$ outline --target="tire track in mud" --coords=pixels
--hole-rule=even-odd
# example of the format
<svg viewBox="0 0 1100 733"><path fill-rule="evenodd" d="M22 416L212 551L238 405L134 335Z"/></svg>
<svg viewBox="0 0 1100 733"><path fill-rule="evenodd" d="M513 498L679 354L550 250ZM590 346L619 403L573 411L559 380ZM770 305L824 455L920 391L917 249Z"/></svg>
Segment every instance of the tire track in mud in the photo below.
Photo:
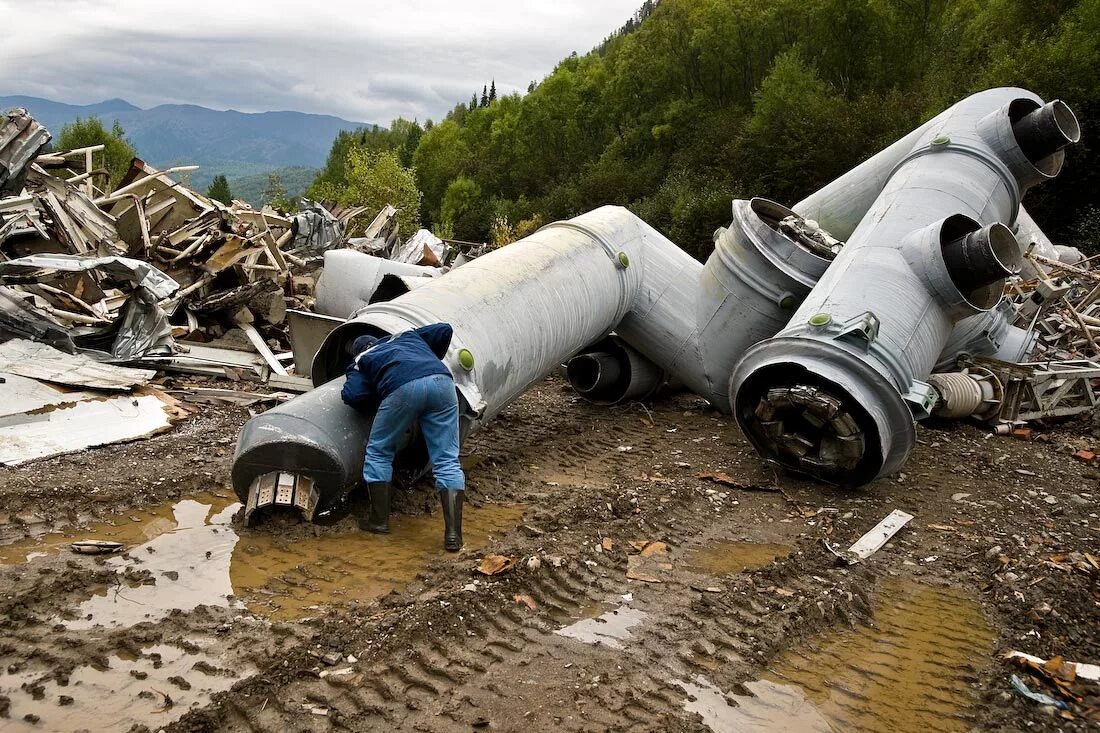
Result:
<svg viewBox="0 0 1100 733"><path fill-rule="evenodd" d="M674 581L658 586L627 582L623 554L596 554L554 565L544 560L539 568L520 567L513 576L487 582L479 592L452 590L431 602L437 609L413 606L406 617L383 633L379 628L356 641L372 646L355 654L360 660L351 674L287 678L274 693L221 702L218 725L237 730L368 728L382 723L394 729L438 732L470 730L472 724L488 721L494 729L585 731L608 730L645 731L687 729L691 718L683 710L685 694L675 682L705 673L727 690L754 676L761 664L793 638L830 624L861 619L867 614L866 598L851 590L857 577L845 571L827 571L828 582L810 577L806 559L790 559L758 573L722 580L720 594L692 591L693 583ZM613 648L604 638L594 645L557 633L570 623L614 611L615 606L636 608L645 619L621 638L621 648ZM780 585L803 600L791 605L764 590ZM513 598L528 595L536 607L533 612ZM256 705L275 696L280 700L257 712Z"/></svg>

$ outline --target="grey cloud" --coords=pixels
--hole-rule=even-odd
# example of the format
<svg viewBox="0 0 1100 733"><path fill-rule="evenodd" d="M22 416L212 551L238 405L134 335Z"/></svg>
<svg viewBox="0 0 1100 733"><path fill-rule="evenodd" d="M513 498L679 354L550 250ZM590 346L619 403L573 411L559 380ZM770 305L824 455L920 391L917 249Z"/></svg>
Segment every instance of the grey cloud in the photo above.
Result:
<svg viewBox="0 0 1100 733"><path fill-rule="evenodd" d="M0 50L0 94L33 94L76 104L120 96L143 107L164 103L189 103L248 111L288 109L335 114L351 119L384 123L397 116L436 119L494 77L500 91L525 90L529 81L541 78L571 50L586 51L625 20L640 0L593 3L565 0L531 12L505 2L466 3L473 9L463 12L460 3L436 3L439 12L412 11L401 3L380 3L373 12L368 4L328 3L313 11L298 4L293 15L238 9L223 17L224 3L190 3L192 14L172 16L179 4L157 5L154 12L140 5L109 2L53 4L39 1L35 9L52 16L84 13L99 25L74 22L81 30L18 47L18 58L6 58ZM0 15L27 21L25 6L0 1ZM401 13L411 14L406 28L401 24Z"/></svg>

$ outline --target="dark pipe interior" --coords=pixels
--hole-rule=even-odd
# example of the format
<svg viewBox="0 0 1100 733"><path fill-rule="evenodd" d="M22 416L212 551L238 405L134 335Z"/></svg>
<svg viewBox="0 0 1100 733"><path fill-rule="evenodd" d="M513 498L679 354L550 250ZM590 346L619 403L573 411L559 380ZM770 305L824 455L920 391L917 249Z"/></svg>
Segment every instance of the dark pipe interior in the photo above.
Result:
<svg viewBox="0 0 1100 733"><path fill-rule="evenodd" d="M1060 100L1055 100L1045 105L1037 108L1015 121L1013 125L1013 131L1018 144L1028 159L1035 163L1080 140L1080 128L1076 118L1068 106Z"/></svg>
<svg viewBox="0 0 1100 733"><path fill-rule="evenodd" d="M965 294L993 284L1010 276L1019 271L1018 257L1013 257L1013 253L1018 254L1015 240L1004 225L994 224L943 244L944 260L951 277L959 291Z"/></svg>
<svg viewBox="0 0 1100 733"><path fill-rule="evenodd" d="M567 375L570 382L577 391L582 394L588 394L594 391L611 386L618 382L622 372L619 360L611 354L604 352L594 352L573 357L567 364Z"/></svg>

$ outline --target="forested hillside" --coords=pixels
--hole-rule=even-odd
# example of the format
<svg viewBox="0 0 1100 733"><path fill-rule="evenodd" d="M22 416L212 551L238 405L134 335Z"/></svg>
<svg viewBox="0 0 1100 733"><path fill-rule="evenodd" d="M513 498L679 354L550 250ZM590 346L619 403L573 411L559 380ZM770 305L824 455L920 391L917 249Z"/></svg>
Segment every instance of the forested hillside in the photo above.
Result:
<svg viewBox="0 0 1100 733"><path fill-rule="evenodd" d="M420 125L398 119L385 132L341 134L312 193L349 198L345 166L349 154L358 150L359 160L385 154L414 169L422 223L462 239L506 239L548 220L570 216L608 202L626 205L698 257L709 253L711 231L728 222L730 198L762 195L790 205L959 98L985 87L1016 84L1070 104L1081 120L1085 139L1071 150L1063 176L1028 197L1037 219L1057 241L1100 250L1095 230L1100 224L1100 165L1092 122L1100 113L1100 0L662 0L646 3L630 22L589 54L569 57L526 94L462 101L441 121Z"/></svg>

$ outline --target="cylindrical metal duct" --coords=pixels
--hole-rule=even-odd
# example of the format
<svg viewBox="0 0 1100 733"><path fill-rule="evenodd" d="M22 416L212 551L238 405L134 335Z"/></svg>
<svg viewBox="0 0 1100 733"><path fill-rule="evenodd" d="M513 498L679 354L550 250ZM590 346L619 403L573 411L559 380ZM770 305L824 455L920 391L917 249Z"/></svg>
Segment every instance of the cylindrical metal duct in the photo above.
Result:
<svg viewBox="0 0 1100 733"><path fill-rule="evenodd" d="M402 275L386 273L382 277L369 300L369 304L381 302L387 302L424 285L431 282L431 277Z"/></svg>
<svg viewBox="0 0 1100 733"><path fill-rule="evenodd" d="M943 256L949 273L957 288L964 293L980 289L1001 281L1019 272L1020 254L1018 245L1011 231L1002 224L993 224L943 245Z"/></svg>
<svg viewBox="0 0 1100 733"><path fill-rule="evenodd" d="M703 267L678 248L655 250L647 264L646 277L637 302L615 330L620 338L695 393L709 400L719 410L728 414L731 409L726 382L734 364L748 347L776 333L829 265L830 259L814 251L808 244L780 231L780 222L796 215L790 209L763 198L733 201L731 225L715 233L715 250Z"/></svg>
<svg viewBox="0 0 1100 733"><path fill-rule="evenodd" d="M1054 100L1022 116L1013 123L1013 130L1021 149L1031 162L1037 162L1080 140L1080 128L1076 117L1067 105L1060 100Z"/></svg>
<svg viewBox="0 0 1100 733"><path fill-rule="evenodd" d="M344 404L340 397L343 379L332 381L256 417L246 423L239 436L232 471L234 489L242 502L249 503L249 494L260 477L281 471L311 477L318 495L312 506L313 511L322 511L358 480L362 467L363 455L373 416L362 414Z"/></svg>
<svg viewBox="0 0 1100 733"><path fill-rule="evenodd" d="M666 382L667 375L662 369L628 345L615 335L611 335L583 351L566 363L568 379L576 392L586 400L595 404L610 405L647 398Z"/></svg>
<svg viewBox="0 0 1100 733"><path fill-rule="evenodd" d="M385 275L393 275L432 278L442 274L440 269L391 261L348 249L330 249L324 253L324 267L316 287L315 312L335 317L346 318L367 305Z"/></svg>
<svg viewBox="0 0 1100 733"><path fill-rule="evenodd" d="M1057 258L1062 264L1073 265L1078 265L1083 262L1086 258L1085 254L1078 248L1066 245L1055 245L1055 249L1057 254Z"/></svg>
<svg viewBox="0 0 1100 733"><path fill-rule="evenodd" d="M345 345L361 334L390 334L437 322L448 322L455 328L451 347L444 360L455 378L461 405L461 429L464 437L567 358L610 331L636 301L649 252L679 248L624 208L604 207L571 220L548 225L526 239L483 256L393 301L369 305L329 335L313 362L314 382L325 386L250 421L240 435L233 476L237 495L246 496L258 477L286 468L311 477L316 470L324 474L315 480L319 506L326 508L356 483L358 472L350 469L360 463L370 420L343 406L339 396L340 378L349 360ZM285 456L302 452L308 457L296 468ZM288 428L287 412L295 416L294 429Z"/></svg>
<svg viewBox="0 0 1100 733"><path fill-rule="evenodd" d="M964 319L957 324L934 367L934 371L947 371L953 369L960 360L975 357L991 357L1004 361L1015 363L1023 361L1028 357L1038 338L1037 333L1011 325L1017 315L1011 302L1003 300L993 310Z"/></svg>
<svg viewBox="0 0 1100 733"><path fill-rule="evenodd" d="M610 353L600 351L581 354L567 361L567 375L571 384L577 392L583 395L598 393L615 386L620 379L622 372L618 359Z"/></svg>
<svg viewBox="0 0 1100 733"><path fill-rule="evenodd" d="M944 258L944 246L987 225L1013 222L1025 187L1053 175L1055 160L1038 169L1021 153L1012 132L1013 110L1042 106L1038 97L1021 90L994 90L961 101L927 126L890 172L886 184L831 266L779 336L754 346L737 365L730 380L730 396L739 423L758 452L782 465L833 483L860 485L902 466L914 442L913 418L928 415L936 395L925 381L958 319L990 309L1000 300L1002 280L966 291L955 285ZM997 253L1018 266L1018 247L1015 261L1004 246ZM997 227L995 237L1008 242L1009 230Z"/></svg>

